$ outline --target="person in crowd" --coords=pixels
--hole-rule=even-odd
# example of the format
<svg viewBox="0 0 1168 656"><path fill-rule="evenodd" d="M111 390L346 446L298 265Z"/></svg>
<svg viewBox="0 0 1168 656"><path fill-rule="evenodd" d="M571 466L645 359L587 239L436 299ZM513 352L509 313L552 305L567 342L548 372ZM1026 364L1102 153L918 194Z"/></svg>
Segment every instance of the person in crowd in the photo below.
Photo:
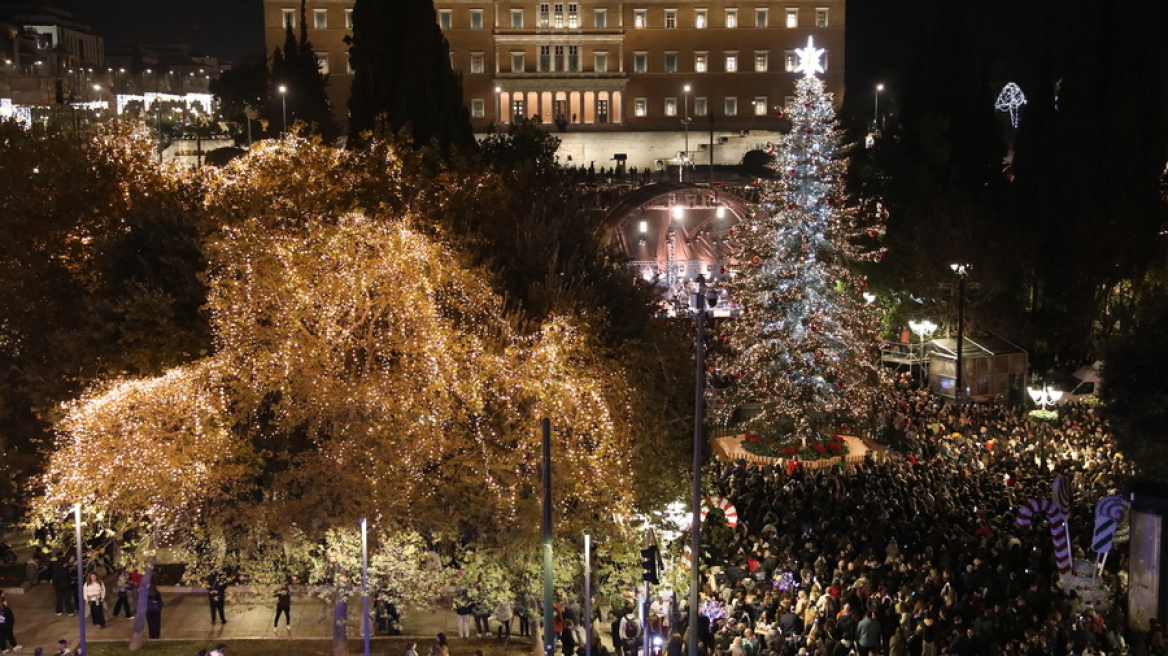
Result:
<svg viewBox="0 0 1168 656"><path fill-rule="evenodd" d="M497 606L495 610L495 618L500 624L497 636L501 639L509 639L511 636L511 624L513 617L513 604L508 600L503 600Z"/></svg>
<svg viewBox="0 0 1168 656"><path fill-rule="evenodd" d="M225 656L226 644L220 643L216 647L208 656Z"/></svg>
<svg viewBox="0 0 1168 656"><path fill-rule="evenodd" d="M14 633L15 625L15 616L12 610L6 601L0 601L0 652L7 653L10 651L17 651L21 649L21 645L17 643Z"/></svg>
<svg viewBox="0 0 1168 656"><path fill-rule="evenodd" d="M71 616L75 615L76 591L73 579L73 565L75 561L68 559L62 554L56 560L53 568L52 583L56 603L55 608L57 616L67 613Z"/></svg>
<svg viewBox="0 0 1168 656"><path fill-rule="evenodd" d="M72 656L72 652L68 648L68 644L66 640L62 639L57 641L57 649L53 656Z"/></svg>
<svg viewBox="0 0 1168 656"><path fill-rule="evenodd" d="M226 578L218 572L214 572L208 577L207 588L211 619L211 623L214 627L218 619L218 621L225 625L227 621L225 617L225 607L227 583Z"/></svg>
<svg viewBox="0 0 1168 656"><path fill-rule="evenodd" d="M456 598L454 608L458 623L458 636L461 638L468 638L470 633L470 628L471 622L474 616L474 603L468 598L461 596Z"/></svg>
<svg viewBox="0 0 1168 656"><path fill-rule="evenodd" d="M124 611L126 619L133 619L134 608L131 601L133 586L129 573L125 568L119 571L116 583L117 599L112 615L116 619L120 614Z"/></svg>
<svg viewBox="0 0 1168 656"><path fill-rule="evenodd" d="M289 585L286 584L277 589L275 595L277 600L274 621L274 630L278 630L280 617L282 613L286 623L286 631L291 631L290 621L291 595Z"/></svg>
<svg viewBox="0 0 1168 656"><path fill-rule="evenodd" d="M106 590L105 586L96 573L91 573L88 578L83 590L84 598L88 606L92 622L96 626L104 629L106 625L105 614L105 602Z"/></svg>
<svg viewBox="0 0 1168 656"><path fill-rule="evenodd" d="M161 620L164 604L162 596L156 585L151 584L147 594L147 600L146 617L148 628L148 634L151 639L160 639Z"/></svg>

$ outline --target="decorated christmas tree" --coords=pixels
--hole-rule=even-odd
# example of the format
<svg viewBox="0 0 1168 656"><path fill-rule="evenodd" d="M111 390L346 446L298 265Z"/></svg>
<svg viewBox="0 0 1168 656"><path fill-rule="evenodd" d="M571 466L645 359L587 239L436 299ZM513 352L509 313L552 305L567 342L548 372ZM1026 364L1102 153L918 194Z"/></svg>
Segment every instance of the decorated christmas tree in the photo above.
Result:
<svg viewBox="0 0 1168 656"><path fill-rule="evenodd" d="M832 97L815 73L823 71L819 59L823 52L809 39L807 48L798 50L800 78L794 100L785 109L793 128L775 150L775 178L766 183L758 211L738 225L736 236L737 271L728 286L731 297L743 307L739 318L725 322L722 337L728 355L716 365L733 385L713 392L711 412L722 424L731 421L736 410L755 403L760 409L746 422L746 430L764 435L790 432L807 439L828 420L866 417L881 379L878 357L878 324L874 308L865 301L864 279L848 269L853 262L879 256L870 246L879 228L866 226L873 213L846 201L842 176L847 162L839 156L841 136L836 129Z"/></svg>

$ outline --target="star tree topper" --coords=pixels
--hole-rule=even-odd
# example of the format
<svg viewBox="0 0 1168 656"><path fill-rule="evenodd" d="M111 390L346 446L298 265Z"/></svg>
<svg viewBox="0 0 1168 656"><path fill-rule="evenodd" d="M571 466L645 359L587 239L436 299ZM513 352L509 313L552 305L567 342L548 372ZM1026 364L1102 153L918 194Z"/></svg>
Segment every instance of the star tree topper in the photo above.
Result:
<svg viewBox="0 0 1168 656"><path fill-rule="evenodd" d="M795 49L796 54L800 60L794 72L798 73L802 72L807 77L811 77L818 73L826 72L820 60L826 49L814 48L813 37L809 36L807 48Z"/></svg>

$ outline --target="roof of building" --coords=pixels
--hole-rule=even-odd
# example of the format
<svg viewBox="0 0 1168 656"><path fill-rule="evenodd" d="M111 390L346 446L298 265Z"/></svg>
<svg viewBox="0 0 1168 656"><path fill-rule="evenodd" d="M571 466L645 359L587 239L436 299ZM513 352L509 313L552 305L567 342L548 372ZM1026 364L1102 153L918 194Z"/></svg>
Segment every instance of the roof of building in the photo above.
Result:
<svg viewBox="0 0 1168 656"><path fill-rule="evenodd" d="M1002 338L994 336L967 336L963 338L962 353L963 358L980 357L988 357L998 355L1016 353L1027 353L1024 349ZM938 338L929 341L934 352L938 352L955 357L957 352L957 340L953 338Z"/></svg>

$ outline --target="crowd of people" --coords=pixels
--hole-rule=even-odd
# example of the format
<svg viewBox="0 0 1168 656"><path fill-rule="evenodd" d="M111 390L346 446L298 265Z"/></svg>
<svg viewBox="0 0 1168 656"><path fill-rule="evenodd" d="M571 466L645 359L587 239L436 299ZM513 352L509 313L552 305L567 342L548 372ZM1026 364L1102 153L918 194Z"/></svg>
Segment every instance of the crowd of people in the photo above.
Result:
<svg viewBox="0 0 1168 656"><path fill-rule="evenodd" d="M820 655L959 656L1043 656L1165 653L1160 624L1129 630L1126 616L1126 557L1121 544L1098 578L1106 600L1094 605L1059 586L1050 533L1038 524L1020 529L1015 522L1018 505L1029 499L1050 499L1052 478L1059 473L1072 483L1073 494L1068 519L1075 560L1089 558L1095 503L1131 473L1131 464L1118 453L1103 421L1089 405L1065 405L1048 428L1034 427L1025 408L1009 405L951 405L926 392L903 386L880 401L878 416L892 449L885 460L868 459L864 464L819 469L718 462L708 472L715 488L737 507L739 523L725 544L706 546L709 567L705 572L699 634L708 653L718 656ZM674 603L672 628L661 631L669 656L680 656L681 636L689 623ZM637 645L613 626L614 643L635 655ZM1045 471L1033 431L1047 429Z"/></svg>

